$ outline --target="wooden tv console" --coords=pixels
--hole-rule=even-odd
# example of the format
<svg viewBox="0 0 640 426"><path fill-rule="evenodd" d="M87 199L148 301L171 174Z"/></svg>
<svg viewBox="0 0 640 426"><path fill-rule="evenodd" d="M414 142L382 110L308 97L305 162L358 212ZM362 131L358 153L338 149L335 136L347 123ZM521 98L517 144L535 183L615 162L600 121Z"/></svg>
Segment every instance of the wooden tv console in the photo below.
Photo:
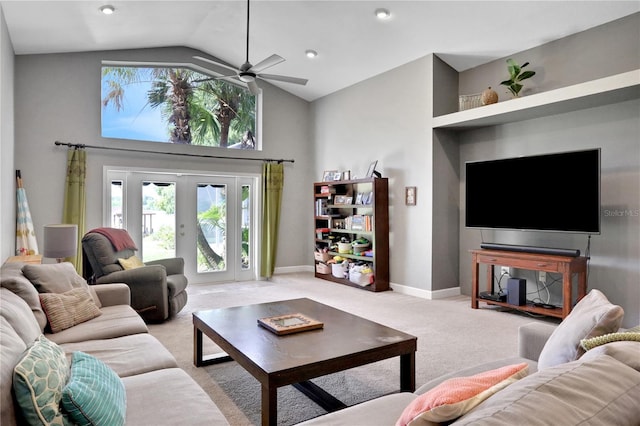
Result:
<svg viewBox="0 0 640 426"><path fill-rule="evenodd" d="M572 274L577 274L578 281L576 302L585 296L587 291L587 257L577 257L497 250L480 249L482 250L472 250L472 308L478 309L480 302L508 307L520 310L564 319L570 312L572 308ZM494 293L494 269L495 265L505 266L528 270L562 273L563 299L563 308L551 308L536 306L530 303L519 306L503 302L479 298L479 267L481 263L487 265L487 291Z"/></svg>

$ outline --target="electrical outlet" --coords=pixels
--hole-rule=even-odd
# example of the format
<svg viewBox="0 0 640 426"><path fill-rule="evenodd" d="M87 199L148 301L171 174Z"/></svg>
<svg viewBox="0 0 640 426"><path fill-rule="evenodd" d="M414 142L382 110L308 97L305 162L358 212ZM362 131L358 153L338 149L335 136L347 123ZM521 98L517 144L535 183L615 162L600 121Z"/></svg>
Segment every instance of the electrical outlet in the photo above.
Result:
<svg viewBox="0 0 640 426"><path fill-rule="evenodd" d="M538 277L540 282L544 284L546 283L546 272L544 271L539 271L539 277Z"/></svg>
<svg viewBox="0 0 640 426"><path fill-rule="evenodd" d="M501 266L501 275L510 275L509 267L505 266Z"/></svg>

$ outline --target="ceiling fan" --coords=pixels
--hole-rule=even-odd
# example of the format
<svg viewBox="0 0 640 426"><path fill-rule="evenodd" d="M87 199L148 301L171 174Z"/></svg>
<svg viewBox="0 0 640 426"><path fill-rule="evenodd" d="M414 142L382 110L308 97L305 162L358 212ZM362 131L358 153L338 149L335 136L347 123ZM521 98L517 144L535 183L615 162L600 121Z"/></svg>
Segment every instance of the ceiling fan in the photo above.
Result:
<svg viewBox="0 0 640 426"><path fill-rule="evenodd" d="M199 81L213 80L231 77L246 83L250 91L254 95L258 95L259 89L256 79L271 80L302 85L306 85L307 79L263 73L261 72L286 60L275 53L253 66L249 61L249 27L250 9L249 0L247 0L247 17L246 21L247 25L246 40L246 58L245 63L238 68L227 63L216 59L211 59L200 56L193 56L193 58L216 65L231 71L232 73L209 79L204 79Z"/></svg>

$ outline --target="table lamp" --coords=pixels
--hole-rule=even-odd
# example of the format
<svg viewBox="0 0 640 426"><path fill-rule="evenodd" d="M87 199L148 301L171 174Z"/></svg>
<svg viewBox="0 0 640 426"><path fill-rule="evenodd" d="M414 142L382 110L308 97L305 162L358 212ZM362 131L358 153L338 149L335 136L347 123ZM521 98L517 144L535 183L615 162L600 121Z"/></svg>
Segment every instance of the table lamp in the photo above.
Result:
<svg viewBox="0 0 640 426"><path fill-rule="evenodd" d="M44 226L44 246L43 257L56 258L58 263L62 262L67 257L76 256L77 248L77 244L78 228L76 224L53 224Z"/></svg>

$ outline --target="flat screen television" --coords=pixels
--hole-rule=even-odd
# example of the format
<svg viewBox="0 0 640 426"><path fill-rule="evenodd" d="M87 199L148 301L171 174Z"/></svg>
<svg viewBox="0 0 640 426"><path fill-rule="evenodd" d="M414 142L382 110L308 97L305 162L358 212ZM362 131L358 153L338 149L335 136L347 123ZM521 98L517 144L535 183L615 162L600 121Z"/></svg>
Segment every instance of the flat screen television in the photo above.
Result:
<svg viewBox="0 0 640 426"><path fill-rule="evenodd" d="M465 226L471 228L523 230L594 234L600 234L600 149L585 150L484 161L469 162L465 163L466 175L466 197Z"/></svg>

